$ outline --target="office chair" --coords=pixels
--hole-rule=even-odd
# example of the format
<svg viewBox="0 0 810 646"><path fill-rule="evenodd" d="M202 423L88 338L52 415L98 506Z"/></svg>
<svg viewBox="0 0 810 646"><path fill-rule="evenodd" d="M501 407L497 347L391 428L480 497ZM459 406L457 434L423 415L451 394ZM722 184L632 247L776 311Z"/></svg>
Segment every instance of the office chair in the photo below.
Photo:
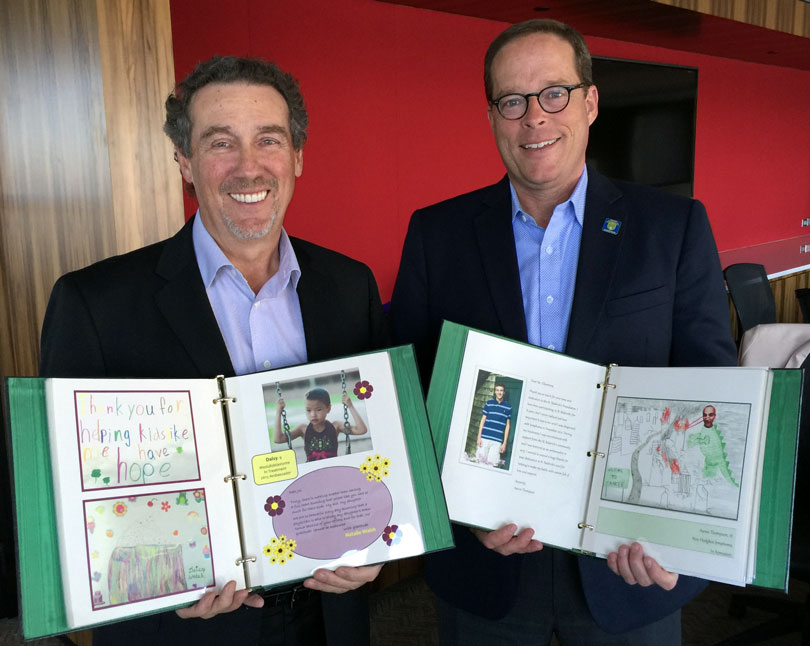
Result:
<svg viewBox="0 0 810 646"><path fill-rule="evenodd" d="M723 271L730 295L737 314L740 327L743 332L762 323L776 323L776 317L775 300L763 265L748 263L741 263L728 266Z"/></svg>

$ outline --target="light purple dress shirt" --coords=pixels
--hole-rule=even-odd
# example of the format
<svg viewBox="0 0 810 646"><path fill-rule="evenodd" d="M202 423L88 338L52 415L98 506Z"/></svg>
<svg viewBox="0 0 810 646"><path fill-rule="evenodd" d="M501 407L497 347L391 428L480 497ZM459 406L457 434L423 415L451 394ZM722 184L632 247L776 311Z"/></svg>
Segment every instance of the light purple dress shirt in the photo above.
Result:
<svg viewBox="0 0 810 646"><path fill-rule="evenodd" d="M206 291L228 351L235 373L239 375L306 362L307 358L303 324L299 301L296 289L301 272L287 233L282 229L279 245L280 262L278 270L255 295L240 271L234 267L206 229L198 211L193 226L193 246Z"/></svg>

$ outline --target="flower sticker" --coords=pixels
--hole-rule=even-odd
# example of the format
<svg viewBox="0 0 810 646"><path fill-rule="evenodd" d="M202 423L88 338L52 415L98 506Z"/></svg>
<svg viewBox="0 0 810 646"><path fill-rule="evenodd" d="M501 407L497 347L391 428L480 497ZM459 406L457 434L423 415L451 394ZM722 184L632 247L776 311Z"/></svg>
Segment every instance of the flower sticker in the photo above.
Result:
<svg viewBox="0 0 810 646"><path fill-rule="evenodd" d="M383 540L389 547L393 545L397 545L401 541L402 537L402 530L398 528L398 525L393 524L386 527L382 535Z"/></svg>
<svg viewBox="0 0 810 646"><path fill-rule="evenodd" d="M285 503L281 496L271 496L266 499L266 503L264 506L265 511L272 517L279 516L284 512Z"/></svg>
<svg viewBox="0 0 810 646"><path fill-rule="evenodd" d="M356 397L360 400L368 399L372 396L373 386L367 381L364 380L356 382L353 392Z"/></svg>
<svg viewBox="0 0 810 646"><path fill-rule="evenodd" d="M379 482L384 478L390 476L390 470L391 460L386 457L382 457L379 453L373 456L368 455L358 468L363 473L366 475L366 480L370 482L374 481Z"/></svg>
<svg viewBox="0 0 810 646"><path fill-rule="evenodd" d="M194 490L192 493L194 498L197 503L203 502L205 498L204 497L204 491L202 490Z"/></svg>
<svg viewBox="0 0 810 646"><path fill-rule="evenodd" d="M171 506L168 501L163 501L161 504L161 510L165 512L167 512L170 510Z"/></svg>
<svg viewBox="0 0 810 646"><path fill-rule="evenodd" d="M283 534L277 538L275 537L271 538L268 544L264 546L263 553L269 560L272 565L284 565L294 558L294 551L297 545L295 539L288 539Z"/></svg>
<svg viewBox="0 0 810 646"><path fill-rule="evenodd" d="M120 517L125 515L127 511L127 507L125 503L121 501L119 501L113 504L113 512L116 516Z"/></svg>

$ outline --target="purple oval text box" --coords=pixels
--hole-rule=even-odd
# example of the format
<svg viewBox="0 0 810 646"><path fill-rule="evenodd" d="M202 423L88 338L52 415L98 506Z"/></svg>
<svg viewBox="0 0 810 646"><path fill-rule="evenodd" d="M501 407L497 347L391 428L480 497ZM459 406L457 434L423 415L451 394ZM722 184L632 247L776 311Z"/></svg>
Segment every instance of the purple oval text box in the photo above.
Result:
<svg viewBox="0 0 810 646"><path fill-rule="evenodd" d="M355 467L326 467L302 476L288 486L280 495L285 503L283 514L273 517L273 529L277 536L283 535L296 541L295 553L309 558L324 559L337 558L351 550L362 550L378 539L392 518L393 502L387 486L381 482L368 481L365 474ZM359 516L355 515L360 509L357 500L361 502L366 511Z"/></svg>

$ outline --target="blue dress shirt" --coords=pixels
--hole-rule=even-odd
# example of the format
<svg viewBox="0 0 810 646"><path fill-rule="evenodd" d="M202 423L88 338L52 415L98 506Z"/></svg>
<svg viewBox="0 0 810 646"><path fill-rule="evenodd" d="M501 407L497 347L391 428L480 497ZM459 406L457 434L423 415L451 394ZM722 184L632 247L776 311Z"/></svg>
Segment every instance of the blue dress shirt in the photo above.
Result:
<svg viewBox="0 0 810 646"><path fill-rule="evenodd" d="M296 289L301 272L287 233L282 229L279 245L280 262L278 270L255 295L240 271L234 267L206 229L198 211L193 226L193 246L206 291L228 351L235 373L239 375L306 362L307 358L303 324L299 301Z"/></svg>
<svg viewBox="0 0 810 646"><path fill-rule="evenodd" d="M546 228L539 227L533 218L522 210L514 188L510 183L512 203L512 222L515 240L528 339L531 344L564 353L569 323L576 276L587 185L587 169L585 169L569 199L555 208Z"/></svg>

